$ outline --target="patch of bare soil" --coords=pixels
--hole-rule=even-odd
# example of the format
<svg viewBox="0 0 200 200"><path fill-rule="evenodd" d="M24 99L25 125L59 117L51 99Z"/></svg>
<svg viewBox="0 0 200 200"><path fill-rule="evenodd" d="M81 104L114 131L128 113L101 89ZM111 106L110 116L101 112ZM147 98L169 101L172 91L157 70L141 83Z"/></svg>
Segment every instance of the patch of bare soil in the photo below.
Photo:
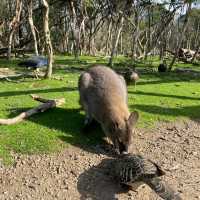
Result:
<svg viewBox="0 0 200 200"><path fill-rule="evenodd" d="M141 187L134 191L125 191L110 177L109 172L110 157L113 155L105 145L98 145L93 147L81 148L71 146L63 151L52 155L34 155L30 156L24 155L15 155L15 162L14 166L8 167L0 166L0 200L30 200L51 200L55 199L62 200L82 200L86 199L95 200L112 200L116 199L123 200L159 200L158 196L146 186ZM200 124L190 121L185 122L167 123L161 123L152 131L138 130L135 139L135 148L142 154L150 158L162 166L166 172L166 176L162 178L181 193L181 197L186 200L193 200L200 199Z"/></svg>

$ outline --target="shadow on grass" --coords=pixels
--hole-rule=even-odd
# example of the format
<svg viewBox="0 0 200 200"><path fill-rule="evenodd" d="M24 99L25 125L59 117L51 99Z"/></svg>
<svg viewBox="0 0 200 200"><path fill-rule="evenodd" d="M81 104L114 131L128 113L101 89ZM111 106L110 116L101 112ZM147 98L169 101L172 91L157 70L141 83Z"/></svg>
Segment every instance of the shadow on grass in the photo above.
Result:
<svg viewBox="0 0 200 200"><path fill-rule="evenodd" d="M80 60L70 59L60 59L56 60L54 64L57 65L64 65L81 67L86 68L92 65L97 64L101 64L105 65L107 63L101 59L96 58L94 59L85 59L81 58Z"/></svg>
<svg viewBox="0 0 200 200"><path fill-rule="evenodd" d="M90 68L96 65L101 65L106 66L106 64L102 62L88 63L84 63L84 61L81 61L83 62L78 64L76 63L72 65L68 64L70 63L65 63L65 65L64 66L60 64L62 66L59 66L59 64L55 64L57 65L54 67L54 72L59 73L76 73L76 74L86 71Z"/></svg>
<svg viewBox="0 0 200 200"><path fill-rule="evenodd" d="M62 65L73 65L78 63L80 62L74 59L58 59L56 60L55 60L54 64L59 65L59 64Z"/></svg>
<svg viewBox="0 0 200 200"><path fill-rule="evenodd" d="M9 60L5 58L2 59L1 57L0 62L0 68L6 68L4 67L8 68L12 67L12 68L17 66L17 65L19 62L19 60L16 60L12 59L14 60Z"/></svg>
<svg viewBox="0 0 200 200"><path fill-rule="evenodd" d="M104 144L103 140L104 134L99 124L95 123L87 130L87 132L83 131L84 122L84 118L85 116L81 113L80 109L68 109L58 108L54 108L52 109L47 111L43 113L40 113L29 118L25 120L27 120L46 127L51 130L55 130L59 132L52 132L52 134L56 134L56 137L65 142L69 144L77 146L87 151L94 153L98 153L109 154L110 156L110 152L106 152L104 148L101 148L101 145L105 145ZM32 108L18 108L13 110L16 112L11 112L10 116L8 117L13 117L22 112L30 109ZM95 144L101 144L97 148L93 145L97 145Z"/></svg>
<svg viewBox="0 0 200 200"><path fill-rule="evenodd" d="M141 105L136 104L131 106L134 110L135 109L148 113L162 115L178 117L179 116L192 118L190 119L197 121L200 117L200 105L180 107L176 108L170 108L153 105L147 105L143 104Z"/></svg>
<svg viewBox="0 0 200 200"><path fill-rule="evenodd" d="M200 82L200 80L198 76L195 76L191 74L180 74L171 72L162 74L160 73L155 72L153 73L142 74L141 77L142 77L148 81L138 81L137 85L157 84L172 83L184 82L187 81L187 82L190 81ZM156 78L157 80L154 79Z"/></svg>
<svg viewBox="0 0 200 200"><path fill-rule="evenodd" d="M103 134L101 130L100 126L95 125L95 129L91 130L89 130L87 134L83 132L84 119L85 115L80 112L80 109L71 109L55 108L50 111L45 112L33 117L27 119L33 122L49 128L50 129L52 129L60 131L64 133L63 135L59 136L59 138L66 142L74 145L75 144L81 145L84 144L91 144L96 143L99 139L100 141Z"/></svg>
<svg viewBox="0 0 200 200"><path fill-rule="evenodd" d="M23 95L34 94L38 93L36 94L44 93L59 92L75 91L78 90L77 87L59 87L61 88L56 88L44 89L40 89L26 90L14 91L0 92L0 97L16 96Z"/></svg>
<svg viewBox="0 0 200 200"><path fill-rule="evenodd" d="M140 81L136 84L139 85L147 85L160 84L169 83L173 83L182 82L186 80L176 79L167 79L169 80L165 79L161 79L163 80L159 80L145 81Z"/></svg>
<svg viewBox="0 0 200 200"><path fill-rule="evenodd" d="M89 199L94 200L102 199L107 200L114 200L118 199L114 195L126 192L127 192L127 190L121 187L113 178L110 174L111 171L113 167L112 159L104 159L101 163L96 166L94 166L89 169L85 171L78 177L77 188L79 192L81 195L80 199L83 200Z"/></svg>
<svg viewBox="0 0 200 200"><path fill-rule="evenodd" d="M164 94L160 93L146 92L141 91L137 91L133 92L134 91L128 91L128 93L133 94L141 95L150 96L167 97L179 99L186 100L194 100L199 101L200 99L200 98L196 97L183 96L177 95Z"/></svg>

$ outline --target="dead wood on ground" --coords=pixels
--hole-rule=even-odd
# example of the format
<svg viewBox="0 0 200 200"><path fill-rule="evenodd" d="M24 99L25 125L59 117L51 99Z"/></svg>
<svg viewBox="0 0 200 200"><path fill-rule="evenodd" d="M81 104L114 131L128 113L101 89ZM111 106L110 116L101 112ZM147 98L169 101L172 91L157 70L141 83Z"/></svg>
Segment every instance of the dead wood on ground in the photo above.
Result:
<svg viewBox="0 0 200 200"><path fill-rule="evenodd" d="M65 99L64 98L51 100L42 98L42 97L35 95L32 94L31 96L34 100L44 103L36 107L31 109L24 112L23 112L17 116L12 118L4 119L0 119L0 125L10 125L18 123L31 116L38 113L43 112L51 108L57 107L60 106L65 103Z"/></svg>

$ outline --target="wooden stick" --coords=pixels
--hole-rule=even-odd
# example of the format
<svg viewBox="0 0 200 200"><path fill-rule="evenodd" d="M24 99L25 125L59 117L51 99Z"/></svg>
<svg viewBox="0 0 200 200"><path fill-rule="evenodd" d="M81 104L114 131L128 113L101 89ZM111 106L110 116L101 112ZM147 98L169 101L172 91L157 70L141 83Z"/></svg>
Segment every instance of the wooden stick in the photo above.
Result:
<svg viewBox="0 0 200 200"><path fill-rule="evenodd" d="M44 103L51 101L52 100L46 99L45 99L35 94L32 94L30 95L33 99L34 100Z"/></svg>
<svg viewBox="0 0 200 200"><path fill-rule="evenodd" d="M22 74L7 75L0 75L0 79L5 79L5 80L9 79L22 78L34 78L37 76L35 74L31 73L20 73ZM44 76L44 74L42 73L38 74L37 73L38 78L43 78Z"/></svg>
<svg viewBox="0 0 200 200"><path fill-rule="evenodd" d="M31 116L38 113L43 112L51 108L57 107L65 103L65 99L64 98L51 100L45 99L40 97L36 95L31 95L33 99L37 101L44 102L44 103L38 106L27 111L23 112L17 116L13 118L5 119L0 119L0 125L10 125L18 123Z"/></svg>

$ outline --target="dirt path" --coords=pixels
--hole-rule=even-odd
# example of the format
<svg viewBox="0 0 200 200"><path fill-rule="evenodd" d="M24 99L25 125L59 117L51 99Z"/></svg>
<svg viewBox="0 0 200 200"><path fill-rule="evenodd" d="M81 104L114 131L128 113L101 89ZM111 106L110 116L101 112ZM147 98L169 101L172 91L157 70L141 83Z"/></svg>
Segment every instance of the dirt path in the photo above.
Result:
<svg viewBox="0 0 200 200"><path fill-rule="evenodd" d="M77 200L81 199L100 200L112 200L116 199L123 200L157 200L159 199L147 186L141 187L135 192L132 191L126 192L121 189L119 185L115 184L108 174L108 171L106 167L109 162L109 153L108 148L99 145L85 149L72 146L59 153L52 155L37 155L29 156L23 155L14 157L16 161L14 166L7 168L0 166L0 200L52 200L56 199L61 200ZM137 130L136 141L135 139L136 148L144 155L154 160L161 165L166 172L164 179L170 183L174 188L180 192L183 199L188 200L200 199L200 124L190 121L165 124L165 123L159 124L155 130L151 132L142 130Z"/></svg>

